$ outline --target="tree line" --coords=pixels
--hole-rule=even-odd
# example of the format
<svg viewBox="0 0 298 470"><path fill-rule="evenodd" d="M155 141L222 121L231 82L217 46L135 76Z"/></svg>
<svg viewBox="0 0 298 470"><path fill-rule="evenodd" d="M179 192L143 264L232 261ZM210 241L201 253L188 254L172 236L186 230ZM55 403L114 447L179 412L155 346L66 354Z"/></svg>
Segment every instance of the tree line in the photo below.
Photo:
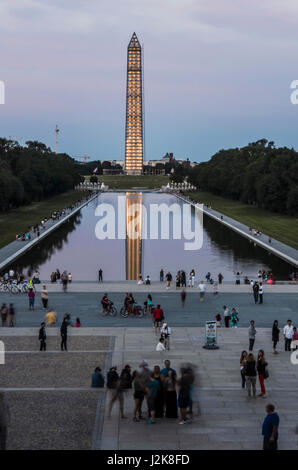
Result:
<svg viewBox="0 0 298 470"><path fill-rule="evenodd" d="M66 154L56 154L48 147L44 144L37 141L28 141L25 146L21 146L18 142L1 138L0 141L0 211L7 211L11 209L61 193L73 188L83 180L80 174L77 162L72 158Z"/></svg>
<svg viewBox="0 0 298 470"><path fill-rule="evenodd" d="M188 181L201 190L207 191L219 196L237 200L279 213L290 215L298 215L298 153L294 150L286 147L276 148L274 142L261 139L256 142L250 143L246 147L221 150L214 155L208 162L204 162L193 168L183 166L175 168L175 172L172 177L175 182L182 182L187 176Z"/></svg>

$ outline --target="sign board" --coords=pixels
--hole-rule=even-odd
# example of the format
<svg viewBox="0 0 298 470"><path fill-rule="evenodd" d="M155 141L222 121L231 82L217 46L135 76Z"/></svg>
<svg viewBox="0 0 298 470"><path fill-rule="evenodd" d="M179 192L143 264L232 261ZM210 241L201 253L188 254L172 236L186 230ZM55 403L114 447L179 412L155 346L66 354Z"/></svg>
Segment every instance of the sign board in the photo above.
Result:
<svg viewBox="0 0 298 470"><path fill-rule="evenodd" d="M204 348L209 349L217 349L219 348L217 344L217 332L216 321L207 321L205 327L205 343Z"/></svg>

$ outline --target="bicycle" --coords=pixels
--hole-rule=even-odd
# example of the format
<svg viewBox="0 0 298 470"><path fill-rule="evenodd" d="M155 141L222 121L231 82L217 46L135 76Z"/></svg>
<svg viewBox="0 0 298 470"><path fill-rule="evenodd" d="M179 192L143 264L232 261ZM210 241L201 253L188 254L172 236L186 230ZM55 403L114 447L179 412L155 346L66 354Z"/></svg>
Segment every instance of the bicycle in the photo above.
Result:
<svg viewBox="0 0 298 470"><path fill-rule="evenodd" d="M131 311L130 312L127 306L123 306L120 311L120 315L124 318L127 318L129 315L130 314L140 318L144 316L144 311L143 307L137 304L135 304L131 309Z"/></svg>
<svg viewBox="0 0 298 470"><path fill-rule="evenodd" d="M103 307L102 314L102 316L111 316L113 317L117 315L117 309L118 308L114 307L113 302L110 302L107 307Z"/></svg>

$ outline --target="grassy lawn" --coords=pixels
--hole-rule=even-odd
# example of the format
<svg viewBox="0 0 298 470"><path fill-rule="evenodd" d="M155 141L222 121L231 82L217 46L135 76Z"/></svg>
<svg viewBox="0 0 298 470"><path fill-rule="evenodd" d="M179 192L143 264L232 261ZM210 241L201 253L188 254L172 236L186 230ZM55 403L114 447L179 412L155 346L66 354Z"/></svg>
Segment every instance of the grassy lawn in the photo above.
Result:
<svg viewBox="0 0 298 470"><path fill-rule="evenodd" d="M227 199L205 192L198 191L186 193L193 199L202 202L216 210L247 225L260 230L264 233L298 250L298 218L294 217L286 216L265 210L256 208L255 206L247 205L240 202Z"/></svg>
<svg viewBox="0 0 298 470"><path fill-rule="evenodd" d="M169 180L168 176L160 175L128 176L126 175L98 175L97 177L100 184L102 181L112 189L130 189L135 187L139 187L151 189L159 188L164 185L168 185L167 184ZM84 176L86 182L90 180L90 176Z"/></svg>
<svg viewBox="0 0 298 470"><path fill-rule="evenodd" d="M21 207L6 213L0 213L0 247L2 247L14 240L17 233L23 232L30 226L37 224L45 217L49 217L53 211L62 209L65 205L69 205L79 200L87 193L80 191L72 190L39 202L35 202L30 205Z"/></svg>

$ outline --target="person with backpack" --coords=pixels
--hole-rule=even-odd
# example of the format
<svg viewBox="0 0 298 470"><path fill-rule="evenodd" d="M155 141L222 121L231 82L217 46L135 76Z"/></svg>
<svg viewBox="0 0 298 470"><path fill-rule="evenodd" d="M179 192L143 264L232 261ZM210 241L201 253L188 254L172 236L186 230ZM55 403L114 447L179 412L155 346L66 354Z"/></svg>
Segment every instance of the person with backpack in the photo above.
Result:
<svg viewBox="0 0 298 470"><path fill-rule="evenodd" d="M42 322L41 325L41 327L39 331L40 350L41 352L42 350L46 351L46 335L45 322Z"/></svg>
<svg viewBox="0 0 298 470"><path fill-rule="evenodd" d="M120 375L120 380L121 378L122 384L124 389L130 389L132 388L132 384L133 378L131 372L131 368L129 364L126 364Z"/></svg>

